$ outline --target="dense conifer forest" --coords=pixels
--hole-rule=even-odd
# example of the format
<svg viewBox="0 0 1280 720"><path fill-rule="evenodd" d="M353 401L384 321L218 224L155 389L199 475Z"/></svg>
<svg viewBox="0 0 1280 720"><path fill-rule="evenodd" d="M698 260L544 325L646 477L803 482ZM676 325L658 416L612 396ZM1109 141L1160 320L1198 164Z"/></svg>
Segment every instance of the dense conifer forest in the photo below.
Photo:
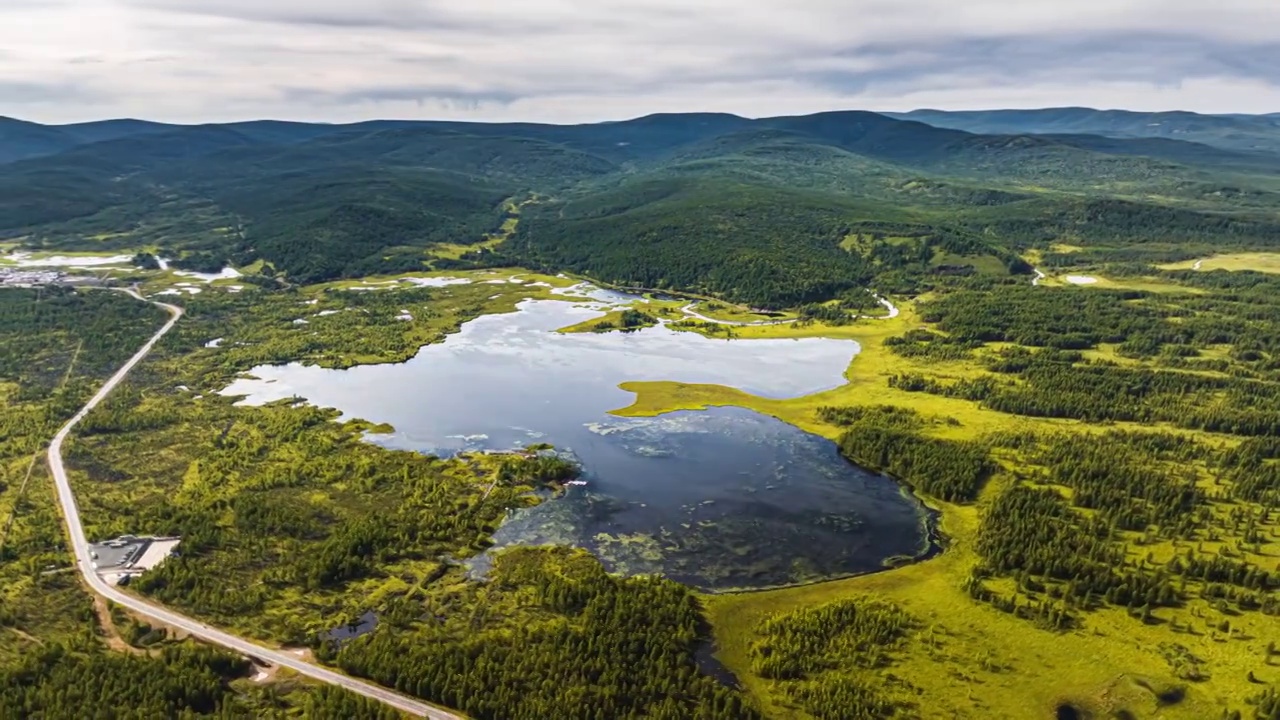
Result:
<svg viewBox="0 0 1280 720"><path fill-rule="evenodd" d="M867 112L749 120L726 115L659 116L587 126L396 123L174 127L135 122L101 143L47 127L39 143L0 133L0 263L31 253L121 253L133 263L101 274L183 305L188 313L151 356L81 426L65 452L90 536L180 534L181 553L131 582L128 589L250 638L274 643L475 718L764 718L834 720L892 717L1278 718L1280 539L1280 195L1270 119L1200 118L1193 143L1141 134L1152 116L964 116L933 126ZM885 571L811 586L712 597L658 577L612 576L585 551L534 547L481 557L509 513L553 497L582 470L550 448L443 458L387 449L366 440L388 430L288 399L251 408L217 392L256 364L299 362L333 368L404 361L473 320L583 278L653 294L584 323L588 330L642 332L654 325L726 339L835 337L860 343L843 386L808 398L760 398L718 387L638 383L637 407L658 411L742 404L830 438L849 462L892 477L936 514L940 554L884 559ZM247 660L181 640L93 600L76 582L42 453L52 434L164 320L162 311L112 290L49 287L0 291L0 717L394 717L374 702L286 677L260 680ZM466 273L470 283L421 287L376 274ZM687 302L748 324L730 325L682 314ZM196 282L171 270L216 273L231 265L239 278ZM333 632L372 614L377 626L352 638ZM529 287L508 282L510 273L539 273Z"/></svg>
<svg viewBox="0 0 1280 720"><path fill-rule="evenodd" d="M202 646L167 641L165 632L142 628L119 615L105 625L69 568L71 560L53 498L52 485L40 459L50 437L93 393L100 382L126 360L164 320L163 311L119 293L105 290L81 291L52 287L35 290L0 289L0 396L4 408L0 416L0 717L57 720L65 718L282 718L289 717L378 719L396 717L381 706L343 691L285 687L269 691L244 691L231 686L252 674L248 660ZM119 643L130 650L108 649L106 639L129 635Z"/></svg>

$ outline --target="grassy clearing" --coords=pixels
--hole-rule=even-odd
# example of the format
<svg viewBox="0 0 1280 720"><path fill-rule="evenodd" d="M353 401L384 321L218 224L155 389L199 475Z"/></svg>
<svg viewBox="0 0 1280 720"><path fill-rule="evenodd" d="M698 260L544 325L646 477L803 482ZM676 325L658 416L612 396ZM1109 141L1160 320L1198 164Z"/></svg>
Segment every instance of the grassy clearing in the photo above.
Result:
<svg viewBox="0 0 1280 720"><path fill-rule="evenodd" d="M1114 607L1089 613L1082 627L1065 632L1051 632L971 599L962 586L978 559L974 546L982 512L1022 471L1015 458L1005 458L1004 467L972 506L930 503L940 511L940 529L948 539L947 551L930 561L861 577L802 587L754 593L704 596L722 659L771 717L802 720L811 717L785 702L771 682L752 673L752 648L758 624L771 616L835 600L866 595L889 600L922 621L922 629L911 636L885 669L864 671L877 679L872 682L923 718L1051 717L1063 702L1102 718L1124 710L1141 718L1212 718L1227 704L1238 707L1261 687L1249 679L1272 683L1280 678L1280 668L1265 659L1267 642L1275 638L1274 620L1254 612L1230 619L1235 629L1228 636L1203 630L1173 631L1203 624L1198 618L1214 615L1206 601L1196 600L1177 610L1160 610L1158 622L1143 625ZM955 417L959 425L939 423L931 435L955 439L977 439L995 431L1056 430L1096 433L1106 429L1074 421L1018 417L985 410L970 401L909 393L886 387L889 375L922 370L938 378L967 378L983 372L971 362L928 362L901 358L885 349L884 340L921 325L912 307L893 320L867 321L849 327L785 326L742 328L739 337L839 337L857 340L863 349L850 365L845 387L789 401L760 398L731 388L665 382L623 384L623 389L636 393L635 403L614 413L625 416L653 416L669 411L729 405L751 408L835 440L840 430L818 420L817 409L822 406L886 404L914 409L927 417ZM1212 669L1209 679L1190 684L1175 676L1174 661L1190 655ZM1176 552L1172 544L1135 545L1129 554L1152 554L1158 561ZM1273 542L1260 549L1259 561L1280 556L1280 543ZM1186 696L1174 704L1156 695L1180 687ZM1214 443L1235 441L1215 436Z"/></svg>
<svg viewBox="0 0 1280 720"><path fill-rule="evenodd" d="M1194 260L1157 266L1165 270L1189 270L1194 269L1208 272L1215 270L1238 271L1251 271L1269 273L1280 273L1280 254L1276 253L1256 252L1246 252L1211 256L1200 260Z"/></svg>
<svg viewBox="0 0 1280 720"><path fill-rule="evenodd" d="M538 198L535 196L520 203L512 201L507 203L506 209L509 214L497 231L489 234L480 242L468 244L456 243L435 243L427 248L427 254L436 258L457 260L473 252L494 249L513 236L518 228L520 212L525 205L538 202Z"/></svg>
<svg viewBox="0 0 1280 720"><path fill-rule="evenodd" d="M452 243L436 243L430 246L427 250L428 255L438 258L457 260L470 253L485 250L493 250L511 237L516 231L519 221L519 217L510 217L505 220L498 231L489 235L482 241L470 244Z"/></svg>
<svg viewBox="0 0 1280 720"><path fill-rule="evenodd" d="M1206 294L1204 289L1185 286L1155 278L1114 278L1103 276L1093 272L1082 271L1051 275L1040 281L1040 285L1046 287L1076 287L1100 289L1111 289L1132 290L1161 293ZM1090 277L1096 282L1088 283L1072 283L1067 280L1068 276Z"/></svg>
<svg viewBox="0 0 1280 720"><path fill-rule="evenodd" d="M664 299L650 295L625 307L615 308L602 315L558 330L565 333L594 332L606 331L620 327L623 314L629 310L639 311L662 321L676 322L685 321L690 324L673 326L678 330L691 330L720 337L730 332L736 338L748 327L736 323L775 323L795 318L794 313L762 314L743 306L710 300L691 302L685 299ZM713 321L723 321L723 325L711 324L719 334L703 326L704 322L689 312L696 313Z"/></svg>
<svg viewBox="0 0 1280 720"><path fill-rule="evenodd" d="M610 311L599 317L593 318L558 330L558 332L567 334L584 333L598 333L614 331L623 328L629 312L634 312L627 308ZM651 321L636 326L636 328L651 326Z"/></svg>
<svg viewBox="0 0 1280 720"><path fill-rule="evenodd" d="M504 241L506 237L491 237L491 238L472 244L446 243L436 243L428 248L427 253L432 257L457 260L467 254L478 250L493 249Z"/></svg>
<svg viewBox="0 0 1280 720"><path fill-rule="evenodd" d="M912 307L906 305L895 319L867 319L852 325L834 327L817 323L734 327L734 337L740 339L795 338L817 337L856 340L861 349L844 374L848 384L832 390L800 398L782 400L763 398L726 386L663 382L631 382L620 385L625 390L636 393L634 404L612 411L616 415L632 417L654 416L677 410L696 410L719 406L746 407L788 422L807 431L835 439L839 430L817 419L817 408L831 405L890 404L914 409L926 416L941 415L954 417L961 422L960 428L943 429L943 435L967 436L983 434L1005 428L1008 423L1008 416L978 408L973 402L903 391L887 387L886 379L893 374L926 369L938 377L948 379L971 378L981 374L981 370L963 362L928 363L896 357L883 346L885 340L922 325ZM1046 428L1073 424L1069 421L1021 418L1018 422L1027 422Z"/></svg>
<svg viewBox="0 0 1280 720"><path fill-rule="evenodd" d="M896 236L878 237L872 234L864 233L851 233L841 240L840 247L850 252L861 254L868 253L878 243L893 245L903 245L915 242L918 238L903 236Z"/></svg>
<svg viewBox="0 0 1280 720"><path fill-rule="evenodd" d="M712 319L738 323L764 323L787 319L794 317L794 313L763 314L742 306L716 301L708 301L695 304L689 309L698 314Z"/></svg>
<svg viewBox="0 0 1280 720"><path fill-rule="evenodd" d="M971 266L979 273L988 275L1003 276L1008 275L1008 269L1000 258L993 255L961 255L944 252L937 252L930 263L933 268L946 266L959 267Z"/></svg>

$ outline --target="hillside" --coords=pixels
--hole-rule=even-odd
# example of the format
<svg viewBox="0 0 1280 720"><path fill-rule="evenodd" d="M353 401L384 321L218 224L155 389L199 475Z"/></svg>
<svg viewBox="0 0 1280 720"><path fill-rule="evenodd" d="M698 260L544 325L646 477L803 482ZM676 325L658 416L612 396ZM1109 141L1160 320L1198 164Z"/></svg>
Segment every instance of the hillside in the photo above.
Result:
<svg viewBox="0 0 1280 720"><path fill-rule="evenodd" d="M55 154L75 146L78 142L75 138L56 128L0 116L0 163L6 163L33 157Z"/></svg>
<svg viewBox="0 0 1280 720"><path fill-rule="evenodd" d="M1079 107L1026 110L951 111L924 109L890 115L898 118L916 120L939 127L985 134L1018 134L1022 133L1088 135L1116 138L1161 138L1193 142L1234 151L1280 153L1280 119L1275 115L1206 115L1183 111L1169 112L1136 112L1117 110L1097 110Z"/></svg>
<svg viewBox="0 0 1280 720"><path fill-rule="evenodd" d="M61 126L0 122L0 273L23 251L124 255L96 273L127 294L59 285L0 291L0 717L85 717L126 706L139 717L392 718L392 711L203 646L105 604L99 613L75 574L43 454L50 438L147 339L167 314L144 301L178 303L186 312L99 406L80 415L65 456L88 536L180 536L179 552L129 580L129 590L194 619L478 720L641 718L720 720L991 719L1280 720L1280 441L1280 154L1175 137L1110 135L1138 127L1071 110L1042 129L1016 113L982 131L855 111L756 119L692 112L578 126L387 121L335 125L264 121L183 127L128 120ZM584 279L632 293L586 291ZM1261 129L1271 119L1223 116Z"/></svg>
<svg viewBox="0 0 1280 720"><path fill-rule="evenodd" d="M53 127L6 120L0 154L0 237L22 237L27 245L64 250L159 248L199 265L266 260L290 278L314 281L392 270L513 263L582 272L605 280L711 293L762 306L782 307L828 299L867 283L919 290L939 272L1022 271L1015 255L1061 242L1106 245L1106 251L1136 257L1167 241L1252 251L1273 246L1280 202L1280 155L1233 149L1184 137L1121 137L1139 125L1138 119L1073 110L944 115L985 134L859 111L754 119L722 114L659 114L623 121L578 125L379 121L342 125L255 121L225 125L173 126L126 120ZM506 245L495 239L510 201L534 199ZM1211 117L1201 122L1264 131L1272 119ZM463 248L442 260L430 250L442 244ZM941 123L940 116L921 111L910 117ZM961 244L963 252L941 251L939 243ZM893 238L916 238L911 250Z"/></svg>
<svg viewBox="0 0 1280 720"><path fill-rule="evenodd" d="M512 260L548 270L564 268L617 284L713 293L760 307L782 307L828 299L846 290L863 286L872 278L868 266L839 246L848 229L847 219L856 207L832 197L781 191L774 187L723 182L707 183L685 179L650 179L567 203L548 206L526 214L508 251Z"/></svg>

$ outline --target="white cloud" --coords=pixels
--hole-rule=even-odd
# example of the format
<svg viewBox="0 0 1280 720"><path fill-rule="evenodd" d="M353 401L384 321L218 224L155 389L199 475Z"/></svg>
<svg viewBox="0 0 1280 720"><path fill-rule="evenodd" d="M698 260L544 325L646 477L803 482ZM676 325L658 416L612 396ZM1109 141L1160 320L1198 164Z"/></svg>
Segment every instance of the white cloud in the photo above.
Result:
<svg viewBox="0 0 1280 720"><path fill-rule="evenodd" d="M381 117L448 117L494 120L587 121L664 111L716 110L758 115L846 108L962 107L1072 105L1243 112L1280 110L1280 43L1273 0L1219 0L1211 6L1186 0L1020 0L754 0L468 0L0 0L0 106L5 113L52 122L127 115L188 122L266 117L336 121Z"/></svg>

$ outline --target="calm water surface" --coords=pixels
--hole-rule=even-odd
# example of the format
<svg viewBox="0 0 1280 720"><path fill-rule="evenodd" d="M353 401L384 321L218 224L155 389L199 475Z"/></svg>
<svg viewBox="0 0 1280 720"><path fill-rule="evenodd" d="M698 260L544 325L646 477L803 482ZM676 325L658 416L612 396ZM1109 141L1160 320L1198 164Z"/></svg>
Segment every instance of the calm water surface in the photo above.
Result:
<svg viewBox="0 0 1280 720"><path fill-rule="evenodd" d="M607 412L629 404L634 396L616 386L625 381L656 380L723 384L768 397L795 397L839 386L858 344L828 339L725 341L656 327L634 333L560 335L553 330L599 315L600 302L525 301L517 313L480 317L440 344L426 346L408 363L333 370L297 365L258 367L223 391L253 404L299 396L318 406L338 408L345 416L394 425L395 434L371 438L389 447L446 455L463 450L512 448L547 441L582 462L589 486L570 488L566 496L517 513L495 534L498 547L514 544L568 543L593 550L613 570L632 573L657 572L704 589L767 587L875 570L890 556L914 555L924 550L923 509L891 481L847 464L829 441L754 412L735 408L673 413L656 418L622 419ZM623 299L595 290L593 300L607 302Z"/></svg>

